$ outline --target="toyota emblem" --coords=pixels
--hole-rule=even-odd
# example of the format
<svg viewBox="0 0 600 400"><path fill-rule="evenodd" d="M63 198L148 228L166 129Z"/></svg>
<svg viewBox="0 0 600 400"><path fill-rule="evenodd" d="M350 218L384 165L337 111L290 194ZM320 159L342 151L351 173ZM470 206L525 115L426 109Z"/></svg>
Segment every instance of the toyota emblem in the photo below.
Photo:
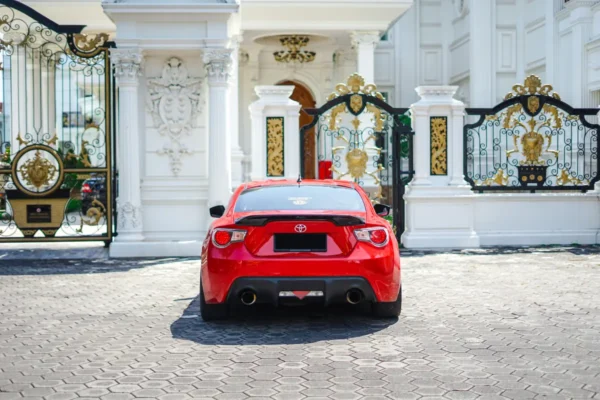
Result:
<svg viewBox="0 0 600 400"><path fill-rule="evenodd" d="M306 226L302 224L299 224L295 226L294 230L298 233L302 233L306 232L307 228Z"/></svg>

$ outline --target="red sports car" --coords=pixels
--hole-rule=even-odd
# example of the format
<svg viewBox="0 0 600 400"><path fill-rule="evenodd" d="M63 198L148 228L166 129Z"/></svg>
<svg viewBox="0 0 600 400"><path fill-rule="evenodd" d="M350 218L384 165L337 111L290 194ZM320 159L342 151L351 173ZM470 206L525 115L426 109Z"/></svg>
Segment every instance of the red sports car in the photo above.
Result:
<svg viewBox="0 0 600 400"><path fill-rule="evenodd" d="M270 180L243 184L234 193L228 206L215 206L210 209L211 216L217 219L212 223L202 248L200 290L200 309L203 320L227 318L230 305L250 306L260 303L278 305L317 302L324 304L371 302L374 315L381 317L397 317L401 311L401 289L399 248L391 226L382 216L389 215L390 207L378 204L373 206L364 190L353 182L332 180Z"/></svg>

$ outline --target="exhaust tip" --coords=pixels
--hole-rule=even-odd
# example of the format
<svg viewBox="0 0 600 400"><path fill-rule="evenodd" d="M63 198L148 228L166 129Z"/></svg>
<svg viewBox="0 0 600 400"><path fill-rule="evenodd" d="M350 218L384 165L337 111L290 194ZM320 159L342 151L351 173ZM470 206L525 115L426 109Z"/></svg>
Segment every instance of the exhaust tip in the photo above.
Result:
<svg viewBox="0 0 600 400"><path fill-rule="evenodd" d="M358 289L350 289L346 294L346 299L348 303L354 305L360 303L364 298L362 291Z"/></svg>
<svg viewBox="0 0 600 400"><path fill-rule="evenodd" d="M256 302L257 298L256 294L254 291L250 290L246 290L241 293L240 299L243 305L250 306L252 305Z"/></svg>

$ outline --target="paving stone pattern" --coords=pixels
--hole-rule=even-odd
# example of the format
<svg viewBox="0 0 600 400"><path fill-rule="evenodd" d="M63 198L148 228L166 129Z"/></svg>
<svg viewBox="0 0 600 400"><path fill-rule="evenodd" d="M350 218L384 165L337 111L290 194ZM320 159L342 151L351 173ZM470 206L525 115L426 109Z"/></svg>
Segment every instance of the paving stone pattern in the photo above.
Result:
<svg viewBox="0 0 600 400"><path fill-rule="evenodd" d="M363 309L303 309L243 311L230 321L206 324L197 317L198 261L172 259L136 261L0 260L0 400L33 399L60 400L83 399L123 400L148 398L166 400L193 399L340 399L483 399L600 398L600 255L597 248L545 249L441 253L407 253L403 259L404 310L400 320L382 321L370 318Z"/></svg>

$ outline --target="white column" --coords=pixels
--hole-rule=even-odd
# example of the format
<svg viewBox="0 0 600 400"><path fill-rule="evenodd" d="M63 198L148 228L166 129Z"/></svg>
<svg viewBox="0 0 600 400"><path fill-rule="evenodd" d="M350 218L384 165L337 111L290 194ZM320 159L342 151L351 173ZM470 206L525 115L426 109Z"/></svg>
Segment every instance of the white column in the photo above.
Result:
<svg viewBox="0 0 600 400"><path fill-rule="evenodd" d="M570 68L572 79L571 93L574 95L569 104L574 107L595 107L597 104L589 104L591 99L590 94L587 88L587 79L589 67L587 57L586 43L590 41L592 30L593 18L591 10L592 1L572 0L565 5L571 10L570 19L572 41L570 63Z"/></svg>
<svg viewBox="0 0 600 400"><path fill-rule="evenodd" d="M555 78L555 55L556 25L556 21L554 17L555 9L555 1L549 1L544 4L545 10L545 27L546 31L545 40L545 48L546 60L545 82L557 84L558 82ZM523 82L524 79L517 79L517 82ZM520 18L525 18L523 14Z"/></svg>
<svg viewBox="0 0 600 400"><path fill-rule="evenodd" d="M465 179L464 172L464 148L463 144L465 119L465 104L458 100L452 98L451 109L448 122L448 137L449 177L450 177L449 186L470 189Z"/></svg>
<svg viewBox="0 0 600 400"><path fill-rule="evenodd" d="M208 81L208 136L209 140L208 153L208 202L209 207L217 205L227 205L231 192L232 183L231 170L231 133L228 129L229 127L228 120L231 116L227 96L230 75L231 57L231 50L223 48L207 49L204 54L203 60L206 68Z"/></svg>
<svg viewBox="0 0 600 400"><path fill-rule="evenodd" d="M243 170L242 163L244 158L244 154L240 146L240 115L239 106L240 98L239 93L240 71L239 67L240 61L239 53L241 44L243 40L242 35L236 35L231 38L230 43L232 63L230 84L229 89L229 108L231 112L228 121L230 124L228 130L231 134L231 151L232 173L232 184L235 188L243 182Z"/></svg>
<svg viewBox="0 0 600 400"><path fill-rule="evenodd" d="M379 42L380 38L379 32L375 31L356 31L351 34L352 45L355 47L357 54L357 73L361 75L365 80L366 83L375 83L375 45Z"/></svg>
<svg viewBox="0 0 600 400"><path fill-rule="evenodd" d="M267 117L284 117L284 174L282 178L295 179L300 175L300 157L299 116L301 105L289 98L294 90L294 86L256 86L255 91L259 98L249 106L251 116L252 136L252 180L261 180L267 178Z"/></svg>
<svg viewBox="0 0 600 400"><path fill-rule="evenodd" d="M469 2L470 51L470 107L492 107L495 103L494 93L493 92L495 76L494 53L494 39L496 22L493 18L494 4L496 0L478 0Z"/></svg>
<svg viewBox="0 0 600 400"><path fill-rule="evenodd" d="M413 142L413 162L415 173L413 178L409 185L412 186L431 186L430 176L429 159L430 140L429 131L429 106L425 97L411 106L412 125L415 135ZM424 95L419 91L423 88L420 87L415 90L420 96Z"/></svg>
<svg viewBox="0 0 600 400"><path fill-rule="evenodd" d="M119 116L117 151L119 176L118 181L118 196L117 201L118 223L118 235L115 242L144 241L141 202L141 171L139 108L139 80L142 69L143 56L140 50L135 48L127 49L111 49L111 55L119 92Z"/></svg>
<svg viewBox="0 0 600 400"><path fill-rule="evenodd" d="M480 241L474 227L474 202L475 198L470 186L466 184L463 174L463 148L464 104L453 98L458 86L425 86L415 89L422 99L411 106L414 134L414 161L415 177L408 187L404 197L406 204L406 228L401 240L406 248L458 248L479 247ZM446 141L447 171L446 175L431 175L431 119L438 117L446 118Z"/></svg>

